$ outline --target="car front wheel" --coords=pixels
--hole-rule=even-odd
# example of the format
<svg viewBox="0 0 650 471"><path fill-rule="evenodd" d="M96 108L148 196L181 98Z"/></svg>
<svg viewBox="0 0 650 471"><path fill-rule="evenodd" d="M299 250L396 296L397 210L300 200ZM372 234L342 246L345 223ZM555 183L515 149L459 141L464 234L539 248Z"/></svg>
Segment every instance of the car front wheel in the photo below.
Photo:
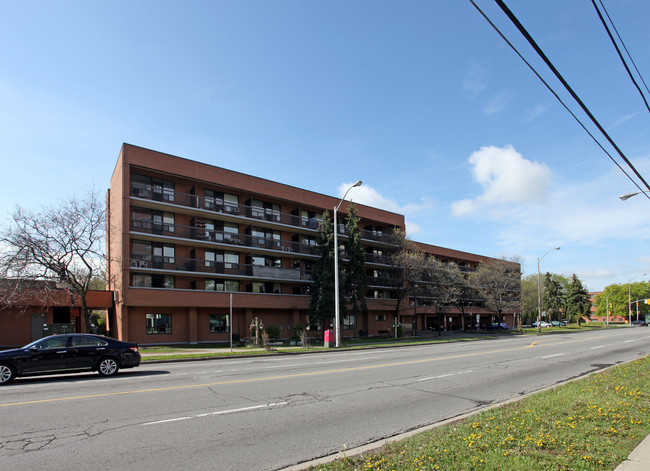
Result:
<svg viewBox="0 0 650 471"><path fill-rule="evenodd" d="M119 368L119 364L117 360L113 358L107 357L101 360L98 367L98 373L102 376L110 376L114 375L118 372Z"/></svg>
<svg viewBox="0 0 650 471"><path fill-rule="evenodd" d="M14 369L10 366L5 364L0 363L0 385L8 384L8 383L12 382L15 377L15 373Z"/></svg>

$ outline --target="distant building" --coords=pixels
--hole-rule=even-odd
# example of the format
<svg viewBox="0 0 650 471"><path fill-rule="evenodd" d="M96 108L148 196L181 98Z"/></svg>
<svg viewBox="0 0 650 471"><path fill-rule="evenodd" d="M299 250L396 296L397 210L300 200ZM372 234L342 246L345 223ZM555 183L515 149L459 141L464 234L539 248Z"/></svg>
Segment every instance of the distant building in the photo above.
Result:
<svg viewBox="0 0 650 471"><path fill-rule="evenodd" d="M234 337L247 337L251 323L257 318L265 324L279 326L282 337L288 338L294 325L308 325L312 266L317 260L316 239L322 213L339 204L338 198L131 145L123 144L112 178L107 198L109 221L108 241L109 289L116 292L115 316L110 333L118 338L145 344L228 342L231 328ZM404 215L357 204L369 286L367 295L368 315L355 318L349 315L342 317L342 336L391 334L396 302L393 294L397 268L386 263L385 254L392 249L387 236L392 230L405 228ZM470 304L462 311L451 305L440 327L446 330L496 322L494 316L477 304ZM454 261L465 271L470 271L490 258L426 244L419 244L427 253L441 260ZM416 330L437 329L438 319L428 307L418 307ZM399 323L412 324L413 307L407 302L401 304ZM348 205L344 202L339 211L340 243L346 242L345 223ZM515 312L506 314L506 323L513 325Z"/></svg>

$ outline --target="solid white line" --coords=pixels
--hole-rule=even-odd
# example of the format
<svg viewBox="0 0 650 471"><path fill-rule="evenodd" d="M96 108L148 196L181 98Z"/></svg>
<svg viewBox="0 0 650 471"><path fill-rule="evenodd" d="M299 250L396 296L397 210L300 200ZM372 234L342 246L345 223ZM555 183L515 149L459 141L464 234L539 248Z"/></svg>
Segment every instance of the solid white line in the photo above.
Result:
<svg viewBox="0 0 650 471"><path fill-rule="evenodd" d="M149 425L165 423L178 421L191 419L193 417L188 417L182 417L169 419L152 422L140 424L143 425Z"/></svg>
<svg viewBox="0 0 650 471"><path fill-rule="evenodd" d="M284 405L288 404L288 402L280 402L276 403L272 403L229 410L218 411L190 416L168 419L163 420L144 423L140 424L144 426L149 425L154 425L178 421L204 417L217 415L221 415L233 413L242 412L277 406Z"/></svg>
<svg viewBox="0 0 650 471"><path fill-rule="evenodd" d="M565 353L560 353L556 354L540 357L542 359L546 359L561 356L565 355Z"/></svg>
<svg viewBox="0 0 650 471"><path fill-rule="evenodd" d="M448 377L472 372L472 370L465 370L467 371L462 371L454 373L445 374L432 377L418 379L417 381L419 382Z"/></svg>

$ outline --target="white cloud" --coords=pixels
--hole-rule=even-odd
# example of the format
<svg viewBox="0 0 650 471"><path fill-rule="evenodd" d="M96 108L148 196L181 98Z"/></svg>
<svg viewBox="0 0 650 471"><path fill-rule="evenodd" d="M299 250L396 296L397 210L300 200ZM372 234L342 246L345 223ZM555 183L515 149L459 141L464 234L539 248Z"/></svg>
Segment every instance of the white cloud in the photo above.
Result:
<svg viewBox="0 0 650 471"><path fill-rule="evenodd" d="M395 200L382 196L377 190L370 186L364 184L358 187L351 188L347 195L346 199L361 204L385 210L404 215L406 220L407 232L410 235L421 232L421 227L417 224L413 222L410 216L432 208L433 204L427 201L423 201L420 203L410 203L402 206ZM355 182L349 182L340 184L338 190L338 194L341 198L345 193Z"/></svg>
<svg viewBox="0 0 650 471"><path fill-rule="evenodd" d="M486 146L471 154L468 160L473 166L472 171L473 179L483 187L483 194L473 199L466 199L454 202L451 206L452 212L455 216L464 216L481 209L493 209L509 203L533 203L543 201L551 181L552 171L544 164L527 160L511 146L500 148L492 146Z"/></svg>
<svg viewBox="0 0 650 471"><path fill-rule="evenodd" d="M511 93L506 90L501 90L493 95L485 104L482 111L484 115L492 115L503 112L510 101L513 97Z"/></svg>
<svg viewBox="0 0 650 471"><path fill-rule="evenodd" d="M543 114L549 109L551 105L549 104L541 104L543 105L538 105L526 115L523 121L523 123L527 123L531 122Z"/></svg>

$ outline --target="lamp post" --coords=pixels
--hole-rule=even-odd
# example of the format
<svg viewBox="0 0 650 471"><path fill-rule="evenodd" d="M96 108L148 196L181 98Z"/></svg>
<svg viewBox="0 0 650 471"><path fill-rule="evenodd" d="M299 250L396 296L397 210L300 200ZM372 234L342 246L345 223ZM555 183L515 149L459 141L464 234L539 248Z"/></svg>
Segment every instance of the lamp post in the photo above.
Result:
<svg viewBox="0 0 650 471"><path fill-rule="evenodd" d="M631 282L639 276L644 276L647 274L642 274L637 275L628 281L628 326L631 326L631 317L632 313L631 308Z"/></svg>
<svg viewBox="0 0 650 471"><path fill-rule="evenodd" d="M541 313L542 309L541 292L541 288L540 265L540 261L549 253L553 250L560 250L560 247L555 247L546 252L543 256L537 259L538 283L538 312L537 323L538 333L541 333Z"/></svg>
<svg viewBox="0 0 650 471"><path fill-rule="evenodd" d="M339 298L339 277L338 262L339 256L338 235L337 212L348 193L352 188L360 186L363 182L359 180L347 190L338 205L334 207L334 214L333 218L334 226L334 261L335 307L335 347L340 348L340 321Z"/></svg>
<svg viewBox="0 0 650 471"><path fill-rule="evenodd" d="M620 200L625 201L630 198L642 193L645 194L649 193L650 191L637 191L639 192L634 192L625 194L619 197Z"/></svg>

